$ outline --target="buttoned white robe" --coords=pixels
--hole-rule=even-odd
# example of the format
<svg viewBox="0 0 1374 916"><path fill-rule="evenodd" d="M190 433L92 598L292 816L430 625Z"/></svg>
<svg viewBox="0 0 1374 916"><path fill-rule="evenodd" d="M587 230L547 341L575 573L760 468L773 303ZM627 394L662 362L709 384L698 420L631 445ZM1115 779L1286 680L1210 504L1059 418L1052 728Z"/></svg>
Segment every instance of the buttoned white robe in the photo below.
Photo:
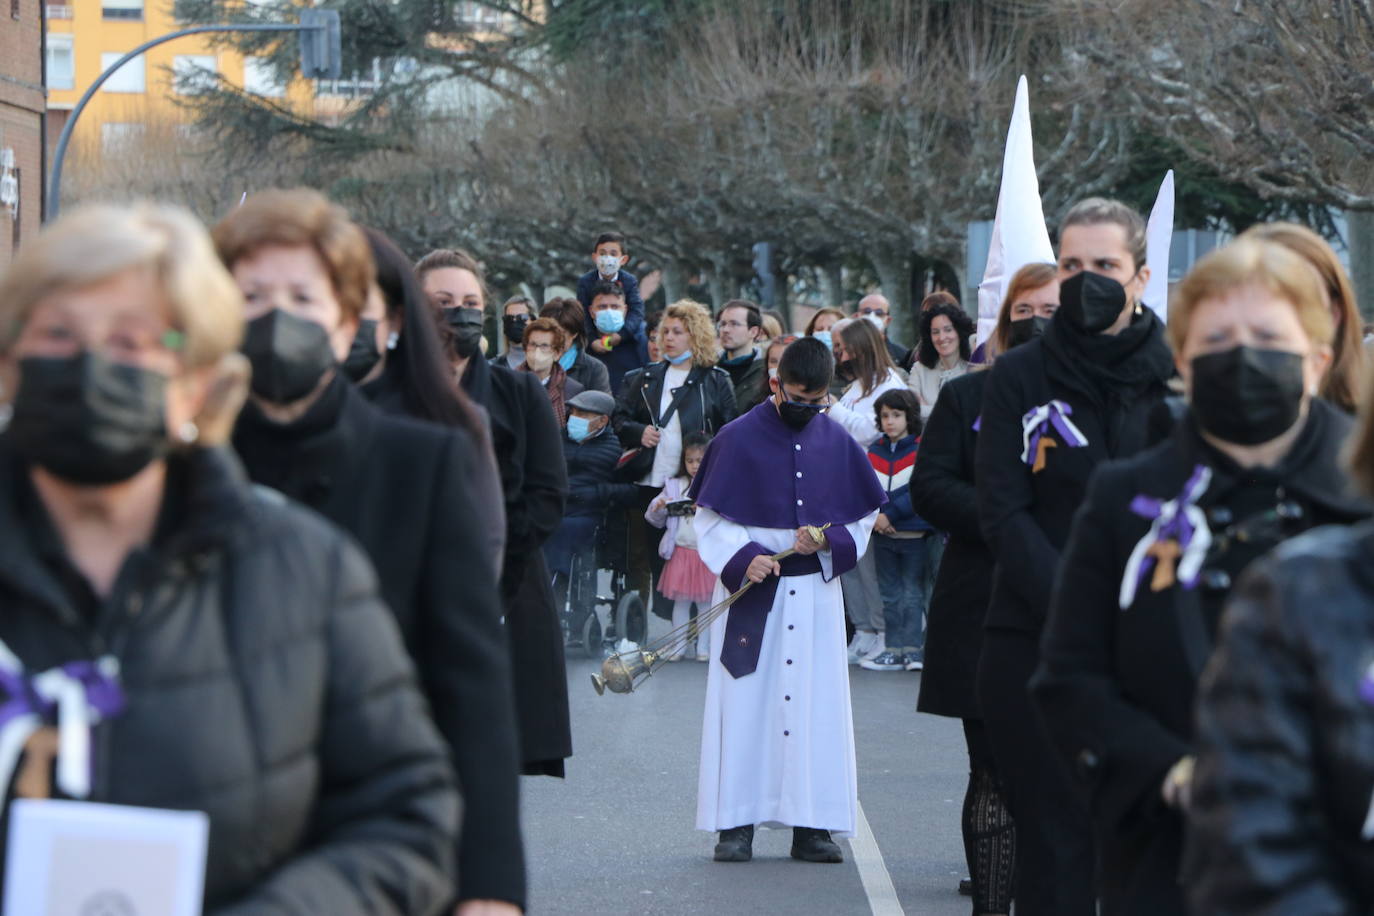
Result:
<svg viewBox="0 0 1374 916"><path fill-rule="evenodd" d="M728 614L713 622L710 632L710 658L701 748L697 829L716 831L747 825L824 828L839 836L853 835L857 821L857 781L843 600L839 580L831 576L831 555L828 549L818 554L823 572L781 579L766 623L757 671L738 679L732 677L719 660ZM795 530L742 527L702 507L695 518L699 554L717 576L741 548L753 541L776 554L794 545ZM867 548L877 510L846 527L860 557ZM729 594L718 580L713 604L725 599Z"/></svg>

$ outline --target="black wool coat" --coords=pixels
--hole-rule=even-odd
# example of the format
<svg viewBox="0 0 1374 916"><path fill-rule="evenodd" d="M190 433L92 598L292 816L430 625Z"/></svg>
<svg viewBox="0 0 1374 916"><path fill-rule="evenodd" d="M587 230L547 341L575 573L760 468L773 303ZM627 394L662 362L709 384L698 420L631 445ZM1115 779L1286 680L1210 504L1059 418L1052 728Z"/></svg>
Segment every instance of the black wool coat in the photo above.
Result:
<svg viewBox="0 0 1374 916"><path fill-rule="evenodd" d="M945 384L924 429L911 484L913 506L920 516L948 536L927 612L925 661L917 708L921 712L966 719L981 719L976 698L975 679L982 642L982 631L990 593L994 562L979 526L974 464L977 435L974 426L979 417L988 371L975 371Z"/></svg>
<svg viewBox="0 0 1374 916"><path fill-rule="evenodd" d="M211 823L204 898L206 914L433 913L453 895L451 872L458 808L449 755L430 717L392 614L386 609L369 561L350 538L315 514L246 481L235 457L226 450L201 449L170 459L163 507L152 543L130 554L110 595L84 614L89 587L71 565L55 528L28 483L27 469L0 436L0 637L30 675L109 654L117 658L127 706L92 729L92 801L207 812Z"/></svg>
<svg viewBox="0 0 1374 916"><path fill-rule="evenodd" d="M1229 916L1255 914L1367 914L1374 911L1374 844L1363 836L1374 788L1374 703L1369 700L1371 651L1374 646L1374 526L1321 528L1289 541L1247 572L1229 601L1219 646L1201 678L1197 711L1198 760L1194 775L1184 879L1193 913Z"/></svg>
<svg viewBox="0 0 1374 916"><path fill-rule="evenodd" d="M980 525L997 564L985 626L1040 633L1048 611L1054 575L1075 513L1083 499L1091 472L1102 461L1134 455L1151 444L1149 417L1166 394L1164 378L1129 403L1106 408L1097 406L1093 394L1052 381L1047 372L1048 353L1042 337L1019 346L997 358L986 381L975 461ZM1070 448L1058 432L1049 434L1057 446L1048 450L1046 465L1038 474L1023 460L1023 416L1054 398L1068 403L1073 411L1071 419L1088 441L1086 447Z"/></svg>
<svg viewBox="0 0 1374 916"><path fill-rule="evenodd" d="M600 360L587 354L584 348L578 355L571 368L567 370L568 377L581 384L584 390L592 389L611 394L609 375L606 364Z"/></svg>
<svg viewBox="0 0 1374 916"><path fill-rule="evenodd" d="M1051 613L1043 638L1041 665L1030 686L1050 734L1076 778L1097 821L1103 869L1103 912L1107 914L1184 914L1183 892L1178 882L1183 832L1183 817L1162 805L1159 787L1175 761L1194 752L1193 717L1196 683L1212 650L1218 620L1232 584L1253 561L1280 542L1316 525L1349 524L1369 516L1370 505L1350 493L1341 464L1341 451L1353 426L1349 418L1318 400L1288 456L1274 468L1242 469L1206 443L1186 416L1168 441L1129 459L1100 466L1077 515L1056 582ZM1151 568L1123 611L1119 603L1131 553L1150 532L1152 520L1132 509L1139 496L1162 501L1176 499L1199 468L1206 468L1211 480L1196 502L1212 540L1194 588L1175 582L1153 591Z"/></svg>
<svg viewBox="0 0 1374 916"><path fill-rule="evenodd" d="M688 389L674 415L680 421L683 437L695 432L718 433L722 427L738 416L733 386L729 375L717 366L708 368L697 366L690 371L684 384ZM643 430L660 419L659 411L668 362L660 362L627 373L618 395L613 424L623 446L628 449L641 446Z"/></svg>
<svg viewBox="0 0 1374 916"><path fill-rule="evenodd" d="M516 707L520 731L522 769L527 775L563 775L563 760L572 754L563 636L541 547L561 522L567 491L566 472L561 444L563 434L543 387L533 374L491 366L484 360L470 359L461 384L469 395L488 412L506 506L507 542L501 583L515 682Z"/></svg>
<svg viewBox="0 0 1374 916"><path fill-rule="evenodd" d="M464 822L480 829L465 830L459 851L461 896L465 899L499 899L524 904L524 864L518 817L518 748L510 662L490 542L475 486L484 458L464 433L383 413L338 376L304 416L289 425L273 424L251 402L241 415L232 440L251 478L315 509L355 537L375 563L386 599L418 668L436 722L449 744L468 805Z"/></svg>

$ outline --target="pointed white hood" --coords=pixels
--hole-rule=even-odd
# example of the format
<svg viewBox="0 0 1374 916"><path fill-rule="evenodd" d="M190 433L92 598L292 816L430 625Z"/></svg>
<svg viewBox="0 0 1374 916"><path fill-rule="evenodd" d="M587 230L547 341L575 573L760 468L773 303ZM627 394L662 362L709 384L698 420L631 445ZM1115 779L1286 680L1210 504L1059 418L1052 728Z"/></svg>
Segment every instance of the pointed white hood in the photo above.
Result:
<svg viewBox="0 0 1374 916"><path fill-rule="evenodd" d="M1143 298L1144 304L1151 308L1161 320L1167 322L1167 311L1169 263L1175 208L1174 171L1169 169L1164 178L1147 224L1147 250L1146 261L1151 273Z"/></svg>
<svg viewBox="0 0 1374 916"><path fill-rule="evenodd" d="M1001 185L985 274L978 290L978 342L984 342L994 329L999 310L1011 277L1027 263L1055 263L1055 258L1045 222L1034 161L1027 80L1023 74L1019 80L1005 148Z"/></svg>

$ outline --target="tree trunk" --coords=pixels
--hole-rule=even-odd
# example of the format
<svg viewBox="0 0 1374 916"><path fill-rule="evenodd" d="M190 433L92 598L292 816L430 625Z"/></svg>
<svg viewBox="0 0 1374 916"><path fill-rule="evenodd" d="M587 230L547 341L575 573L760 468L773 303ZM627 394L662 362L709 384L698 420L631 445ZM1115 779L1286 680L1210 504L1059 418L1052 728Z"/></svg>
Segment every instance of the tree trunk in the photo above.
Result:
<svg viewBox="0 0 1374 916"><path fill-rule="evenodd" d="M1346 211L1349 260L1351 279L1362 317L1366 323L1374 321L1374 211Z"/></svg>
<svg viewBox="0 0 1374 916"><path fill-rule="evenodd" d="M709 287L712 303L712 312L718 314L724 302L734 297L730 294L731 282L728 258L722 255L710 258Z"/></svg>
<svg viewBox="0 0 1374 916"><path fill-rule="evenodd" d="M786 271L781 268L775 260L773 269L774 289L774 296L775 300L772 307L782 318L785 332L789 332L791 328L795 326L795 320L792 313L789 292L790 279Z"/></svg>
<svg viewBox="0 0 1374 916"><path fill-rule="evenodd" d="M820 266L820 282L825 305L830 307L843 308L844 301L843 269L841 263L837 261Z"/></svg>
<svg viewBox="0 0 1374 916"><path fill-rule="evenodd" d="M663 265L662 269L663 285L666 304L670 306L685 297L689 278L689 270L686 264L677 260L670 260Z"/></svg>
<svg viewBox="0 0 1374 916"><path fill-rule="evenodd" d="M900 345L911 346L915 339L915 322L912 314L911 291L911 273L913 258L910 249L873 249L869 259L878 275L884 296L888 299L892 314L892 319L889 329L889 337Z"/></svg>

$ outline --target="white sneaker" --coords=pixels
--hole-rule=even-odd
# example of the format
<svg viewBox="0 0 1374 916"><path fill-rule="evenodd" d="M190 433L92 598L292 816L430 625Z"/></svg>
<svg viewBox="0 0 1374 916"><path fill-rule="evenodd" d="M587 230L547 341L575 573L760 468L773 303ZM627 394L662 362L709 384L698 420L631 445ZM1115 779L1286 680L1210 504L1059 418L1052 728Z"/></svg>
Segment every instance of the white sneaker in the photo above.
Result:
<svg viewBox="0 0 1374 916"><path fill-rule="evenodd" d="M872 633L872 639L867 651L861 656L860 662L875 659L886 651L885 636L884 632Z"/></svg>
<svg viewBox="0 0 1374 916"><path fill-rule="evenodd" d="M875 641L879 646L883 645L878 639L878 634L866 631L856 631L855 636L849 647L849 663L857 665L874 647Z"/></svg>

